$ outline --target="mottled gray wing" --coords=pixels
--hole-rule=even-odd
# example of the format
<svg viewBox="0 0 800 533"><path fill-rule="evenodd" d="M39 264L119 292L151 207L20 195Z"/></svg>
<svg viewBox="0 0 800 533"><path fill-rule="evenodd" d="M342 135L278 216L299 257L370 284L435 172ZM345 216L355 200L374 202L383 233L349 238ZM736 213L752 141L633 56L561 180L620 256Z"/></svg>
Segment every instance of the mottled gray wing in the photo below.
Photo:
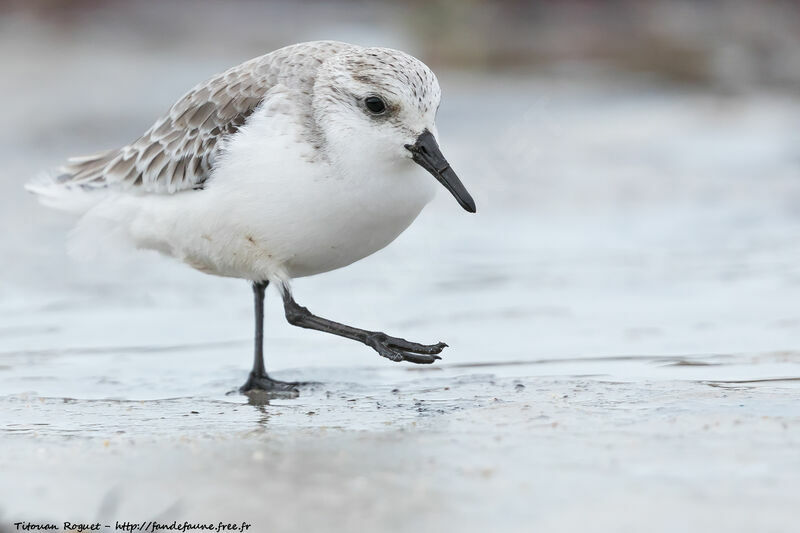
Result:
<svg viewBox="0 0 800 533"><path fill-rule="evenodd" d="M238 130L257 107L270 88L279 83L298 90L298 94L310 97L317 66L327 57L347 46L341 43L323 41L290 46L243 63L198 85L176 102L165 116L161 118L141 137L127 146L91 156L70 159L58 179L62 183L90 188L117 186L157 193L171 193L182 190L202 188L203 184L210 176L215 160L224 138Z"/></svg>

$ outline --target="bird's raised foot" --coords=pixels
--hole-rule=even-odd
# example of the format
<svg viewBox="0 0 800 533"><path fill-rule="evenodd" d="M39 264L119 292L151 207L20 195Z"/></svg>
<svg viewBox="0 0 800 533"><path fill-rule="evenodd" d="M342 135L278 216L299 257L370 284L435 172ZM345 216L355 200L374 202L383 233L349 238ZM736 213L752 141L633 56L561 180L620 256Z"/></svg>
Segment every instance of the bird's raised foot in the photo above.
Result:
<svg viewBox="0 0 800 533"><path fill-rule="evenodd" d="M441 352L448 344L442 342L432 345L426 345L405 340L405 339L394 337L381 333L375 333L368 336L365 343L376 351L382 356L396 362L406 361L418 364L430 364L441 358L437 354Z"/></svg>
<svg viewBox="0 0 800 533"><path fill-rule="evenodd" d="M239 391L244 394L263 393L276 396L284 396L295 397L300 394L298 387L305 383L295 382L286 382L273 379L265 374L261 375L257 375L251 372L245 384L240 387Z"/></svg>

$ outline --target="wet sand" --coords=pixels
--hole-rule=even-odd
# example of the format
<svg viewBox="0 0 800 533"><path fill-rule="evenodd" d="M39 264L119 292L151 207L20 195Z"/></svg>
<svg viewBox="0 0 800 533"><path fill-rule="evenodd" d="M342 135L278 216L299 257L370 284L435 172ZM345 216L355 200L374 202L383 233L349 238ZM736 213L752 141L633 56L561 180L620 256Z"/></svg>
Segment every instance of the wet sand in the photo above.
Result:
<svg viewBox="0 0 800 533"><path fill-rule="evenodd" d="M435 531L447 526L466 531L573 531L581 529L624 531L724 530L729 531L786 531L796 516L799 424L797 409L798 381L712 380L707 375L759 374L759 364L798 367L798 354L775 354L764 357L663 358L631 363L642 370L672 374L672 379L632 381L613 374L583 377L557 374L584 370L582 362L545 362L517 367L518 377L503 375L508 368L468 369L444 365L437 371L343 369L326 373L330 383L304 388L299 398L264 402L239 396L187 397L148 400L47 398L32 393L3 397L3 452L1 486L8 519L95 521L247 521L258 531L349 530ZM594 369L621 367L622 361L594 362Z"/></svg>

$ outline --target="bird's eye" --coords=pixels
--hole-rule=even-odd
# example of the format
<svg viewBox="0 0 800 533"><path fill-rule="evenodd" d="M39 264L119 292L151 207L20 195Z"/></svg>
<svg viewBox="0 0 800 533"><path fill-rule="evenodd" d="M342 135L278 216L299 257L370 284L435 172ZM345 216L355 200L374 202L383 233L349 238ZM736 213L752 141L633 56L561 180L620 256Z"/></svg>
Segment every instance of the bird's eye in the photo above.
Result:
<svg viewBox="0 0 800 533"><path fill-rule="evenodd" d="M383 114L386 110L386 105L384 101L379 97L375 96L370 96L365 98L364 103L369 112L375 115Z"/></svg>

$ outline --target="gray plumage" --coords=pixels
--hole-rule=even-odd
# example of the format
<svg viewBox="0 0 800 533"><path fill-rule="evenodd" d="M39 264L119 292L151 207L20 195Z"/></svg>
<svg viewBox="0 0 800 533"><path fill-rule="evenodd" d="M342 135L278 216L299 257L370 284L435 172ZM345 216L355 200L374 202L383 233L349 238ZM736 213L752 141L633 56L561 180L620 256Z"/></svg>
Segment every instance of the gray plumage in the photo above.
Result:
<svg viewBox="0 0 800 533"><path fill-rule="evenodd" d="M112 185L155 193L173 193L181 190L201 188L210 175L213 165L226 137L236 132L246 121L272 87L281 84L294 92L298 97L310 100L317 69L325 59L352 46L345 43L329 41L318 41L289 46L240 64L196 86L176 102L165 116L159 119L138 139L124 147L85 157L72 158L60 171L58 181L65 185L76 185L86 188L99 188ZM313 123L311 115L303 118Z"/></svg>

